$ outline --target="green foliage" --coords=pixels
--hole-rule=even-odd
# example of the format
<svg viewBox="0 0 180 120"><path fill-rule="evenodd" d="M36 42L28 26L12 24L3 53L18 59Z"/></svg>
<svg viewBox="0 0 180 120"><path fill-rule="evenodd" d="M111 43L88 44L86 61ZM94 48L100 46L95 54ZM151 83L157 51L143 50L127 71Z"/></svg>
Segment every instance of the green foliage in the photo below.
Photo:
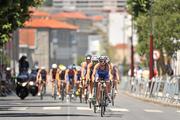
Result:
<svg viewBox="0 0 180 120"><path fill-rule="evenodd" d="M18 28L23 26L23 23L30 18L30 14L29 7L36 7L41 4L43 0L0 0L0 45L1 45L0 47L8 41L11 37L11 33Z"/></svg>
<svg viewBox="0 0 180 120"><path fill-rule="evenodd" d="M137 51L141 56L146 55L147 58L149 58L149 45L150 33L152 29L153 35L154 49L158 49L160 51L162 56L165 52L167 56L167 57L171 57L177 50L180 50L180 0L152 0L153 1L152 8L150 8L151 5L151 0L141 0L139 0L144 2L148 7L143 7L138 0L128 0L128 8L131 13L135 13L133 15L135 19L135 24L137 29L138 39ZM152 10L152 16L150 16L150 9ZM162 67L165 61L161 61ZM152 21L152 25L151 27L151 23Z"/></svg>
<svg viewBox="0 0 180 120"><path fill-rule="evenodd" d="M149 10L151 7L151 0L127 0L127 5L129 6L127 6L130 13L134 15L134 18L136 18L140 15L143 14L147 14Z"/></svg>

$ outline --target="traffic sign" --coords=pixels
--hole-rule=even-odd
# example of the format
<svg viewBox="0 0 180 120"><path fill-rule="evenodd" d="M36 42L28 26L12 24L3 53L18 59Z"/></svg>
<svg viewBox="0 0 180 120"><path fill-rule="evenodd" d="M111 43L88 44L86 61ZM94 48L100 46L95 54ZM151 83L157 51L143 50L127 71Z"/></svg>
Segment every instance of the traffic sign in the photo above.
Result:
<svg viewBox="0 0 180 120"><path fill-rule="evenodd" d="M157 60L160 58L160 52L158 50L154 50L153 53L153 57L156 61Z"/></svg>

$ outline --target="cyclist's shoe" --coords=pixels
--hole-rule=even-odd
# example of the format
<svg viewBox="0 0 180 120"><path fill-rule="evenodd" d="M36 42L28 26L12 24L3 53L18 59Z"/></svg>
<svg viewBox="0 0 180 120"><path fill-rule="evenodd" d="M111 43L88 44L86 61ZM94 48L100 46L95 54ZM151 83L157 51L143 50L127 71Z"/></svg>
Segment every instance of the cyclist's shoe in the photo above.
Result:
<svg viewBox="0 0 180 120"><path fill-rule="evenodd" d="M85 95L82 95L83 100L85 97Z"/></svg>
<svg viewBox="0 0 180 120"><path fill-rule="evenodd" d="M78 90L77 90L75 94L77 95L75 96L79 96L80 94Z"/></svg>
<svg viewBox="0 0 180 120"><path fill-rule="evenodd" d="M89 99L92 99L93 98L92 94L89 94Z"/></svg>
<svg viewBox="0 0 180 120"><path fill-rule="evenodd" d="M41 95L39 91L37 95L40 96Z"/></svg>
<svg viewBox="0 0 180 120"><path fill-rule="evenodd" d="M73 93L72 96L73 99L75 97Z"/></svg>
<svg viewBox="0 0 180 120"><path fill-rule="evenodd" d="M63 98L60 96L62 95L57 96L59 97L59 99Z"/></svg>
<svg viewBox="0 0 180 120"><path fill-rule="evenodd" d="M114 92L117 96L118 92L116 89Z"/></svg>
<svg viewBox="0 0 180 120"><path fill-rule="evenodd" d="M67 100L70 96L68 95L66 95Z"/></svg>

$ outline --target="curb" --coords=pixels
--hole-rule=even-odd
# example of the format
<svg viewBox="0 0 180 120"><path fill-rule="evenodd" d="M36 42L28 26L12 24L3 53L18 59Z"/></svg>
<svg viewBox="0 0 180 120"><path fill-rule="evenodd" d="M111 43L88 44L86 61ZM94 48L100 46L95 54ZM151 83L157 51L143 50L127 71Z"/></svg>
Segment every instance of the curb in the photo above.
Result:
<svg viewBox="0 0 180 120"><path fill-rule="evenodd" d="M163 101L151 98L146 98L141 96L137 96L132 94L128 92L124 92L125 94L125 95L136 98L137 99L147 102L152 102L150 103L158 104L168 107L173 107L180 108L180 103L176 104L178 103L173 103L163 102Z"/></svg>

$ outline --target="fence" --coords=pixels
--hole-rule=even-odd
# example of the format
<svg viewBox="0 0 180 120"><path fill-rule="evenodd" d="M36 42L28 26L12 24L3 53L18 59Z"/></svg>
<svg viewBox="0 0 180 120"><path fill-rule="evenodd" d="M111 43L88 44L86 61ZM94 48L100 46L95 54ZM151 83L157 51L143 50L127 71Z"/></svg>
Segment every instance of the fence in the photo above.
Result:
<svg viewBox="0 0 180 120"><path fill-rule="evenodd" d="M158 77L154 78L151 80L140 78L133 78L129 77L123 80L125 81L121 82L123 83L123 85L122 89L133 95L140 97L154 99L152 100L157 100L161 101L165 103L170 103L180 105L180 76L174 76L170 77L164 76L160 76L162 77Z"/></svg>

